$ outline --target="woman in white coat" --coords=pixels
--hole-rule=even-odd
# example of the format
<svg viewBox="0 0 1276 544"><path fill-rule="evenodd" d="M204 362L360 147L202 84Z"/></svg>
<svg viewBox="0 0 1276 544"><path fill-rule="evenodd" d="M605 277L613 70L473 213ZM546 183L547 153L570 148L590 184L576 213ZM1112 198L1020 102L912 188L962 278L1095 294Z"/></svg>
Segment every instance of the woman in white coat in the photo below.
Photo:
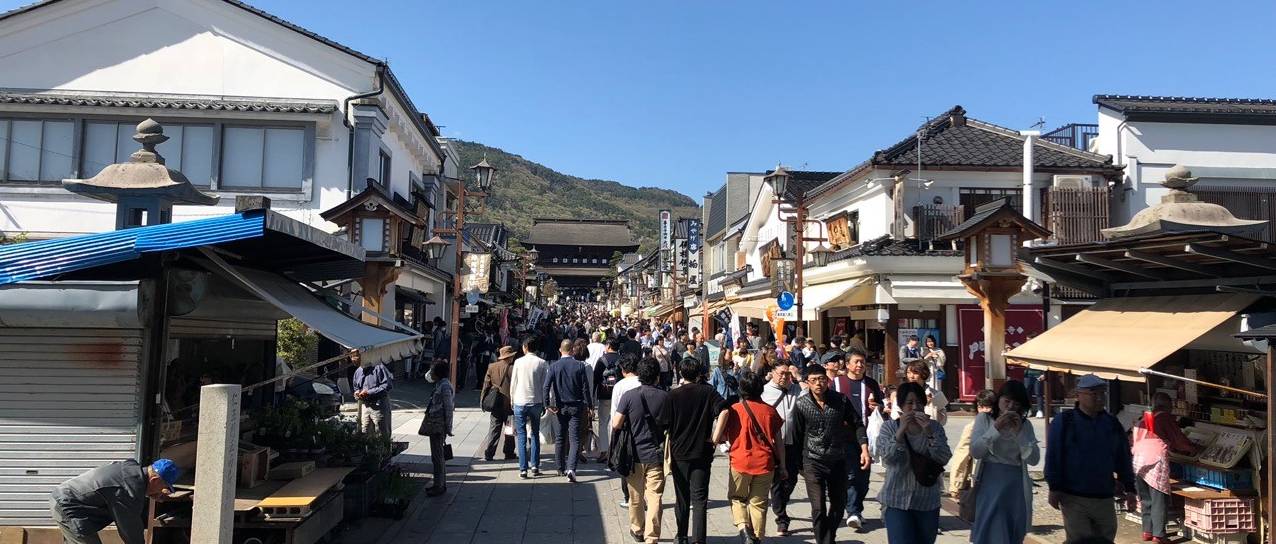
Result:
<svg viewBox="0 0 1276 544"><path fill-rule="evenodd" d="M1020 381L1012 380L1005 383L998 393L996 405L992 413L980 413L975 421L971 442L971 455L978 463L975 475L975 514L970 542L984 544L1014 544L1023 542L1032 523L1032 487L1028 469L1040 460L1040 449L1031 424L1026 415L1030 403L1026 389Z"/></svg>

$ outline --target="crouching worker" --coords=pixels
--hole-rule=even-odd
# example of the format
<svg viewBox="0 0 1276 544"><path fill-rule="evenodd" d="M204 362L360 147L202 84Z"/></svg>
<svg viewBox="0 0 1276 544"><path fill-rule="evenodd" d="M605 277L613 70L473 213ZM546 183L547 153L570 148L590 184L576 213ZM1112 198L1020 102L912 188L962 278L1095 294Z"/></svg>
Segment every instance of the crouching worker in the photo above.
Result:
<svg viewBox="0 0 1276 544"><path fill-rule="evenodd" d="M149 499L167 496L180 475L180 470L171 460L161 459L149 466L142 466L132 460L111 463L91 470L61 484L52 491L51 506L53 519L60 528L65 542L71 544L101 544L98 532L111 523L115 523L120 539L126 544L145 544L145 517L148 513Z"/></svg>

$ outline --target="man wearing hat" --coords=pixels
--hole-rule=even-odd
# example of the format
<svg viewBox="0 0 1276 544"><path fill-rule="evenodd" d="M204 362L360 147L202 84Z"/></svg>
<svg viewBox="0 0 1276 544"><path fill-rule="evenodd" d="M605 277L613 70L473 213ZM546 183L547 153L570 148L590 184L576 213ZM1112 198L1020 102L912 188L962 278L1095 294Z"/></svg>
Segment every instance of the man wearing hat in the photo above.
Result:
<svg viewBox="0 0 1276 544"><path fill-rule="evenodd" d="M386 441L390 440L392 405L388 394L393 385L393 375L382 361L364 367L359 350L353 350L350 361L357 366L352 381L353 395L359 403L359 424L361 432L368 433L380 431Z"/></svg>
<svg viewBox="0 0 1276 544"><path fill-rule="evenodd" d="M485 460L490 461L494 459L498 441L502 438L504 425L512 412L510 391L513 361L517 353L511 346L502 346L499 350L497 360L488 366L481 389L480 396L482 407L490 413L489 429L482 446ZM514 437L506 436L503 442L504 459L516 459ZM490 400L489 395L493 396Z"/></svg>
<svg viewBox="0 0 1276 544"><path fill-rule="evenodd" d="M1116 418L1104 410L1107 383L1093 374L1088 374L1077 380L1077 400L1075 409L1064 412L1051 423L1048 433L1045 468L1045 475L1049 488L1048 502L1051 506L1062 511L1067 543L1113 542L1116 534L1117 520L1113 497L1122 496L1128 505L1133 504L1135 488L1131 448L1122 425Z"/></svg>
<svg viewBox="0 0 1276 544"><path fill-rule="evenodd" d="M142 466L132 459L105 465L88 471L57 486L51 494L51 507L53 519L59 527L67 544L101 544L98 532L111 523L115 523L119 537L126 544L143 544L145 540L145 517L148 511L148 498L160 498L170 493L181 472L171 460L161 459L148 466Z"/></svg>

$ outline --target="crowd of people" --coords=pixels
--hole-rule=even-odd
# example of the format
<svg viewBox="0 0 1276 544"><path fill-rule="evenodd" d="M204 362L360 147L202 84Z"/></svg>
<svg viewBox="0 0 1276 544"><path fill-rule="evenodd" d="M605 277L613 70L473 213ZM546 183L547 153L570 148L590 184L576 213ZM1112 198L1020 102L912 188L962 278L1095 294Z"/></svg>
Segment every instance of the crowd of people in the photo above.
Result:
<svg viewBox="0 0 1276 544"><path fill-rule="evenodd" d="M728 462L730 512L742 542L760 542L771 530L785 536L793 523L787 509L799 479L804 480L816 543L834 543L839 528L866 531L864 509L874 462L883 465L885 475L877 495L889 542L932 544L939 533L941 494L955 498L972 527L972 543L1022 543L1032 526L1032 481L1028 472L1044 455L1031 423L1033 403L1024 382L1009 380L997 391L981 391L976 398L977 416L963 431L953 452L944 429L948 404L934 375L943 368L942 349L913 337L901 350L905 382L884 388L868 374L868 356L855 338L816 349L802 337L782 346L762 341L753 327L731 343L670 323L653 326L596 313L555 314L491 350L477 387L491 422L480 450L488 461L501 449L505 459L517 459L521 479L541 477L540 439L552 436L556 475L576 483L579 463L603 462L623 479L621 506L628 509L630 534L636 542L657 542L662 535L663 492L668 478L674 486L675 543L705 543L710 472L721 451ZM1164 541L1166 486L1158 477L1167 468L1166 452L1190 447L1170 418L1150 414L1135 432L1134 454L1122 426L1103 409L1104 381L1089 375L1078 381L1078 409L1063 412L1048 429L1051 448L1044 453L1050 505L1062 511L1069 542L1110 542L1116 534L1115 498L1133 497L1136 487L1134 467L1141 467L1137 490L1144 505L1145 541ZM428 378L439 383L427 406L426 422L441 420L430 433L431 457L444 460L454 401L446 363L435 363ZM436 461L434 496L445 490L441 461ZM953 467L946 484L943 474L951 458ZM512 420L513 437L501 431Z"/></svg>

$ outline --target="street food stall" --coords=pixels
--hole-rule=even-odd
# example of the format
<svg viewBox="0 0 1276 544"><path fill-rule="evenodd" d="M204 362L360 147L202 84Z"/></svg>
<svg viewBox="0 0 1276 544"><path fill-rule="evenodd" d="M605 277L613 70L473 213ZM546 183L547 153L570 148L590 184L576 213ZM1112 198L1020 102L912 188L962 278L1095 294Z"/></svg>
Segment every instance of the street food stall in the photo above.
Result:
<svg viewBox="0 0 1276 544"><path fill-rule="evenodd" d="M1196 456L1171 455L1172 488L1183 532L1206 542L1242 542L1270 534L1273 527L1271 437L1267 427L1271 424L1272 372L1265 347L1245 340L1250 330L1276 322L1276 248L1251 238L1266 222L1235 219L1224 207L1203 203L1184 190L1195 179L1181 166L1167 173L1168 194L1161 204L1140 212L1128 225L1105 230L1106 240L1081 244L1031 247L1024 252L1034 268L1061 283L1096 295L1098 302L1005 354L1010 362L1050 372L1081 374L1092 373L1111 381L1109 408L1128 426L1150 408L1152 395L1164 391L1173 401L1173 411L1188 438L1199 447Z"/></svg>
<svg viewBox="0 0 1276 544"><path fill-rule="evenodd" d="M239 414L237 499L257 502L237 519L237 532L271 517L270 496L304 487L313 500L292 504L272 522L293 542L312 542L341 520L343 509L342 486L368 453L324 456L313 450L328 448L349 436L318 433L322 417L311 413L287 423L268 417L286 405L271 395L274 381L288 378L276 372L275 321L290 315L348 350L320 364L347 365L349 350L359 350L363 364L391 361L418 352L421 336L404 328L389 330L366 324L334 307L314 283L362 275L364 252L358 246L275 212L264 197L238 197L234 214L170 224L172 203L206 204L217 200L196 191L180 173L166 168L154 147L164 140L162 128L150 120L140 125L135 139L144 147L126 163L109 166L91 180L66 180L68 190L118 203L116 231L0 246L0 371L19 380L21 391L0 396L0 441L13 446L0 449L0 482L20 491L9 495L0 514L0 527L51 526L48 494L59 483L105 463L131 458L144 463L166 455L193 475L196 446L192 441L201 415L194 409L199 385L227 383L245 386ZM286 457L289 452L257 443L280 433L301 436L316 446L305 452L309 457ZM161 507L159 528L182 525L178 504ZM180 531L176 536L162 535L175 541L189 541ZM301 461L303 466L282 466L285 461Z"/></svg>

